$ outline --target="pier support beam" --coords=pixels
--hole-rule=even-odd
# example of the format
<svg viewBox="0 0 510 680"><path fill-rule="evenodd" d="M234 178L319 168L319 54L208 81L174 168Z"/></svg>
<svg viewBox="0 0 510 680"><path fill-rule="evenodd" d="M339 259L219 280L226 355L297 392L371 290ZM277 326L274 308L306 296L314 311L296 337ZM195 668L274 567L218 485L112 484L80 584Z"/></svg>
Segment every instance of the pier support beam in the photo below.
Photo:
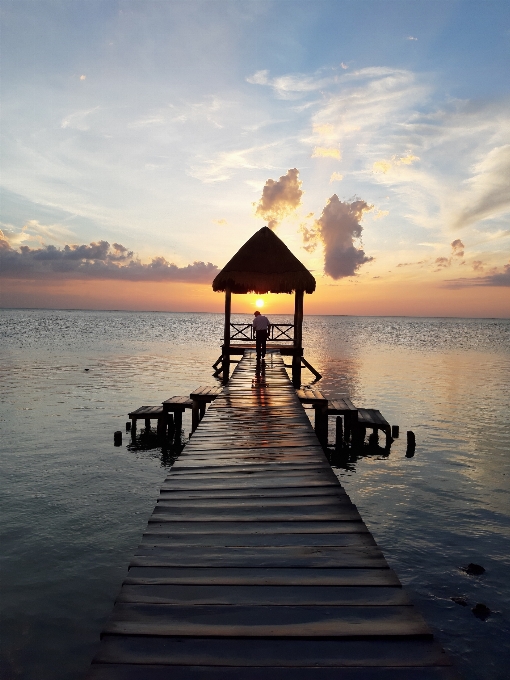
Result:
<svg viewBox="0 0 510 680"><path fill-rule="evenodd" d="M222 363L222 382L224 385L228 383L230 371L230 333L231 311L231 290L227 287L225 291L225 306L224 329L224 339L222 352L223 356Z"/></svg>
<svg viewBox="0 0 510 680"><path fill-rule="evenodd" d="M295 290L295 297L294 330L294 347L295 351L292 362L292 381L295 388L299 389L301 385L301 365L302 343L303 302L304 298L304 290Z"/></svg>

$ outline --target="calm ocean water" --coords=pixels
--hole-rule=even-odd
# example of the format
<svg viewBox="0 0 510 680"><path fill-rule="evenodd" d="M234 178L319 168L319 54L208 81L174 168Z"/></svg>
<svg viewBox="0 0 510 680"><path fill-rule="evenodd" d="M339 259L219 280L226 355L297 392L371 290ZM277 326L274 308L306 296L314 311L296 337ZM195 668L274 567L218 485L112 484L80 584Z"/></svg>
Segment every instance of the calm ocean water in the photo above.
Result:
<svg viewBox="0 0 510 680"><path fill-rule="evenodd" d="M219 354L222 316L210 314L3 310L0 319L1 367L1 526L2 646L0 676L5 679L64 680L83 677L95 652L101 628L111 608L152 509L168 464L154 440L139 447L113 447L113 431L123 429L128 411L143 404L157 404L169 396L189 393L196 385L213 383L211 365ZM305 316L305 357L325 376L319 385L328 396L347 392L358 406L378 408L391 424L398 424L404 436L393 444L390 455L365 456L336 469L338 475L391 564L465 680L495 680L507 678L510 650L510 320L381 318ZM412 429L418 442L414 458L405 456L405 431ZM486 567L483 576L470 576L461 569L472 561ZM470 609L480 601L493 613L483 622ZM467 607L455 603L451 597L464 597Z"/></svg>

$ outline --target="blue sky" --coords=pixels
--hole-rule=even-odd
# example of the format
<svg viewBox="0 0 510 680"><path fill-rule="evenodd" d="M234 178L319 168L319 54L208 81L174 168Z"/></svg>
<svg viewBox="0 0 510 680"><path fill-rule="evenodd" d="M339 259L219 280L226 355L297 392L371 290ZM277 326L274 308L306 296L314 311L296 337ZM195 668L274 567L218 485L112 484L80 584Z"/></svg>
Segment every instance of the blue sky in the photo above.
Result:
<svg viewBox="0 0 510 680"><path fill-rule="evenodd" d="M368 256L349 278L350 283L424 285L442 289L484 287L501 302L508 293L510 238L510 3L493 1L270 1L135 1L2 2L2 205L1 228L11 251L103 242L122 244L143 264L160 257L182 269L197 260L221 267L264 221L254 214L267 179L278 180L295 167L298 171L302 197L280 218L276 231L325 285L341 287L349 281L323 276L325 256L332 246L316 226L333 194L345 206L362 199L368 207L359 218L361 240L338 222L340 237ZM315 249L304 250L303 234L315 232Z"/></svg>

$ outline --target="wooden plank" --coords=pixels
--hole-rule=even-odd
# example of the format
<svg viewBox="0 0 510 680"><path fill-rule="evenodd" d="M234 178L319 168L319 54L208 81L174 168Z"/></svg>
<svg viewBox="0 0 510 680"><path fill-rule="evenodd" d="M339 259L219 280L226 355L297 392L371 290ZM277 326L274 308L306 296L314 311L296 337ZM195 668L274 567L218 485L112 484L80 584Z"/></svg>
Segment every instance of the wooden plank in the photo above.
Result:
<svg viewBox="0 0 510 680"><path fill-rule="evenodd" d="M181 491L192 490L213 490L233 489L237 490L246 489L253 490L282 488L283 489L301 489L305 487L309 489L322 489L339 488L338 479L314 477L293 474L283 477L278 477L265 475L261 476L247 475L224 478L220 476L209 477L187 476L169 476L162 485L162 489Z"/></svg>
<svg viewBox="0 0 510 680"><path fill-rule="evenodd" d="M328 415L348 415L355 414L358 410L352 403L348 397L345 397L337 399L331 400L328 403Z"/></svg>
<svg viewBox="0 0 510 680"><path fill-rule="evenodd" d="M221 498L209 498L205 499L199 498L188 500L171 497L167 494L158 498L158 507L182 508L231 508L234 512L239 508L245 509L252 508L269 507L273 508L282 507L290 507L303 509L323 507L351 507L352 503L346 494L333 496L315 496L259 497L233 498L229 499Z"/></svg>
<svg viewBox="0 0 510 680"><path fill-rule="evenodd" d="M298 508L265 508L237 510L233 518L231 508L217 508L213 510L206 508L184 509L174 508L170 509L159 506L154 509L153 517L159 520L166 515L171 519L186 519L190 521L211 521L232 520L248 522L259 521L272 521L293 520L300 521L313 519L323 521L335 520L340 521L362 520L354 506L343 508L332 507L328 509L309 509L303 512Z"/></svg>
<svg viewBox="0 0 510 680"><path fill-rule="evenodd" d="M314 568L273 568L195 567L169 567L131 566L124 584L187 584L260 585L274 585L279 586L302 585L345 586L359 586L374 587L387 586L400 587L400 583L395 573L391 569L341 568L318 569Z"/></svg>
<svg viewBox="0 0 510 680"><path fill-rule="evenodd" d="M142 544L131 561L130 567L193 567L258 568L262 569L283 568L324 569L333 568L354 569L352 568L379 569L388 568L387 562L377 547L318 547L299 549L295 546L244 548L219 548L215 550L215 546L181 546L177 552L174 548L154 547Z"/></svg>
<svg viewBox="0 0 510 680"><path fill-rule="evenodd" d="M171 638L163 640L159 637L132 637L109 635L104 637L104 642L96 660L106 663L117 663L122 660L137 664L191 665L196 666L201 665L279 667L311 667L322 666L340 668L361 666L370 667L388 666L392 667L443 666L447 664L446 656L439 645L420 640L414 640L403 643L399 640L281 640L262 639L252 640L234 639L186 638L175 640Z"/></svg>
<svg viewBox="0 0 510 680"><path fill-rule="evenodd" d="M148 532L159 530L186 535L194 533L207 534L222 534L226 536L242 533L246 535L253 534L262 536L279 534L288 535L312 534L316 535L327 534L336 534L369 531L361 520L347 521L298 521L293 519L285 521L246 522L229 520L221 521L201 521L180 520L169 518L158 518L153 516L149 519Z"/></svg>
<svg viewBox="0 0 510 680"><path fill-rule="evenodd" d="M137 409L129 413L127 417L143 417L158 418L162 416L163 412L163 406L142 406Z"/></svg>
<svg viewBox="0 0 510 680"><path fill-rule="evenodd" d="M210 637L281 637L306 638L311 636L338 639L380 638L384 639L404 636L415 639L432 639L432 633L414 607L398 606L290 606L195 605L190 607L174 605L117 603L104 629L106 634L191 636Z"/></svg>
<svg viewBox="0 0 510 680"><path fill-rule="evenodd" d="M288 533L264 531L252 533L246 532L240 533L224 532L219 529L217 533L200 531L200 526L196 526L195 531L191 529L185 533L174 532L168 523L151 523L142 537L142 543L157 543L165 540L175 547L183 545L234 546L240 547L257 546L301 546L306 547L323 546L374 545L375 541L362 522L345 522L337 524L349 525L348 530L341 533ZM187 522L187 527L201 524Z"/></svg>
<svg viewBox="0 0 510 680"><path fill-rule="evenodd" d="M160 498L190 499L221 498L243 498L247 499L254 498L280 498L293 497L297 498L320 497L318 498L336 497L340 498L347 497L345 490L341 487L333 484L316 487L286 487L281 488L275 487L266 489L254 487L249 489L241 488L211 488L204 486L196 490L187 490L177 489L171 484L162 487L160 491Z"/></svg>
<svg viewBox="0 0 510 680"><path fill-rule="evenodd" d="M259 546L274 547L288 546L315 547L330 547L370 545L376 545L373 537L367 532L354 532L339 534L322 534L318 536L314 534L297 534L293 535L269 534L209 534L191 533L187 536L162 531L150 532L146 531L142 537L142 544L156 544L164 542L174 547L178 546L208 546L235 547L255 547Z"/></svg>
<svg viewBox="0 0 510 680"><path fill-rule="evenodd" d="M169 680L169 671L173 680L241 680L267 680L273 678L280 680L339 680L338 668L329 667L284 667L272 666L240 667L214 666L172 666L170 672L168 667L163 665L127 664L93 664L87 680ZM378 668L359 667L355 668L346 667L342 669L341 680L460 680L459 676L452 668L442 667L420 667L404 668L400 667Z"/></svg>
<svg viewBox="0 0 510 680"><path fill-rule="evenodd" d="M412 606L406 593L401 588L381 587L295 586L273 586L177 585L124 585L116 601L126 603L213 605L302 605L397 606Z"/></svg>

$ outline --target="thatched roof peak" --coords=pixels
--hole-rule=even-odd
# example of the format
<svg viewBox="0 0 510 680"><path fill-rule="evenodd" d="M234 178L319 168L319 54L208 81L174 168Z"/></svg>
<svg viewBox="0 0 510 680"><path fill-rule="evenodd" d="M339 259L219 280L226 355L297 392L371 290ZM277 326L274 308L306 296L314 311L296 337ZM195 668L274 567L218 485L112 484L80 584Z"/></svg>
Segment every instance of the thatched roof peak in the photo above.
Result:
<svg viewBox="0 0 510 680"><path fill-rule="evenodd" d="M215 278L212 285L214 291L225 291L228 287L232 293L245 294L251 292L262 294L270 292L275 293L290 293L296 290L303 290L308 293L313 293L316 286L315 278L292 253L279 237L267 227L263 227L248 240L225 266Z"/></svg>

